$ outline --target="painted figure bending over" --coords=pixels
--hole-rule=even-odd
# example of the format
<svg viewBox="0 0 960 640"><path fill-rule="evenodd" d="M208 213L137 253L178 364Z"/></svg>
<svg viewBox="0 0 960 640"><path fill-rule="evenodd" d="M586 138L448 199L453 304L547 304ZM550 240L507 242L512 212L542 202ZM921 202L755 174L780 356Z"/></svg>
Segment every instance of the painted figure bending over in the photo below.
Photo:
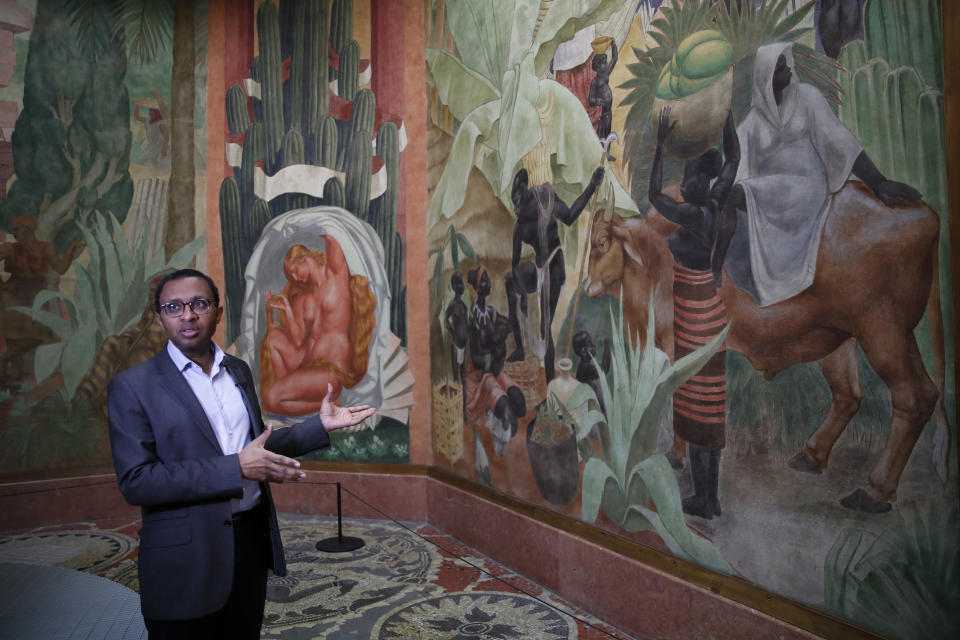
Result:
<svg viewBox="0 0 960 640"><path fill-rule="evenodd" d="M332 385L335 399L342 388L354 386L366 372L369 345L375 323L374 314L376 303L365 275L350 275L342 248L332 236L324 235L325 251L313 251L302 245L294 245L286 252L284 270L288 283L281 294L269 296L266 302L267 329L261 344L261 390L264 408L270 412L291 417L319 410L319 401L312 395L315 389Z"/></svg>
<svg viewBox="0 0 960 640"><path fill-rule="evenodd" d="M598 167L593 173L586 189L569 207L559 199L551 183L530 186L527 170L522 168L514 178L511 196L516 216L513 238L512 269L504 276L509 309L509 318L517 348L509 356L508 361L523 361L524 349L517 309L527 314L527 294L538 293L540 301L540 339L546 343L544 362L547 383L554 378L555 349L551 329L552 322L562 287L565 281L565 266L558 230L558 222L568 225L574 224L603 178L605 169ZM519 262L523 242L534 248L535 262Z"/></svg>
<svg viewBox="0 0 960 640"><path fill-rule="evenodd" d="M673 292L674 296L674 358L678 359L704 346L723 330L727 323L726 308L718 293L711 265L716 226L726 202L740 161L740 150L732 115L728 114L723 133L724 158L714 148L685 164L681 191L684 201L678 202L661 192L663 146L671 131L670 110L668 106L661 113L658 130L658 139L649 188L649 200L664 217L680 225L667 241L674 258ZM700 371L678 389L673 396L674 434L686 443L695 494L682 500L683 512L709 519L721 515L718 491L721 453L725 445L725 371L726 349L722 346Z"/></svg>
<svg viewBox="0 0 960 640"><path fill-rule="evenodd" d="M142 521L138 559L141 607L150 639L215 638L251 639L260 637L269 568L278 576L286 575L283 549L269 483L301 480L305 475L293 457L330 445L329 431L357 424L374 413L372 406L340 407L333 402L331 385L313 387L319 413L291 427L277 430L263 423L252 374L246 362L224 353L212 339L223 313L217 288L208 275L186 268L166 276L156 287L154 301L155 317L168 338L167 346L151 359L117 375L110 381L108 391L110 445L119 488L128 503L140 506Z"/></svg>
<svg viewBox="0 0 960 640"><path fill-rule="evenodd" d="M495 452L501 454L505 452L507 444L518 428L517 420L526 414L526 403L521 389L503 370L506 352L506 341L510 328L508 320L485 301L491 290L490 278L484 266L468 271L468 282L476 291L476 300L472 306L468 332L470 359L467 367L465 391L467 420L474 424L488 424L494 435Z"/></svg>
<svg viewBox="0 0 960 640"><path fill-rule="evenodd" d="M813 281L821 237L832 195L840 190L851 172L864 182L885 205L892 208L894 199L917 203L921 194L907 185L886 179L869 158L857 139L835 115L820 92L814 86L796 81L791 43L776 43L758 48L754 65L752 108L737 130L742 156L735 184L729 195L730 207L726 209L720 229L713 266L718 282L729 245L737 225L736 209L746 210L749 234L750 262L757 302L762 308L787 299L806 289Z"/></svg>

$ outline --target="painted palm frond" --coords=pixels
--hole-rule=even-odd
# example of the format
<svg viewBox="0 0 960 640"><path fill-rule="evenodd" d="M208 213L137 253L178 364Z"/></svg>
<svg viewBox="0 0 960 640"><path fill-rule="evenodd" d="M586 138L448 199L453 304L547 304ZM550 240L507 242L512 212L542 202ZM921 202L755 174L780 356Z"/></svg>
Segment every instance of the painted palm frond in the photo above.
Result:
<svg viewBox="0 0 960 640"><path fill-rule="evenodd" d="M172 3L167 0L160 1L153 0L140 2L118 2L115 7L113 28L115 35L121 37L134 61L145 63L153 60L172 43L174 12Z"/></svg>

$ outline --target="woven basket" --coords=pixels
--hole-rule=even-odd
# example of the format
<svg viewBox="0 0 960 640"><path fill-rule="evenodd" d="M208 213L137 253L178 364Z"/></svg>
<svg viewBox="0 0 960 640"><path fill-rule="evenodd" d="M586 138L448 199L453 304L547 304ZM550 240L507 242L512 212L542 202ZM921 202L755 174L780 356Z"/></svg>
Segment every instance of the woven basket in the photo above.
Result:
<svg viewBox="0 0 960 640"><path fill-rule="evenodd" d="M540 361L528 348L525 352L525 360L517 362L505 362L503 369L517 384L524 396L527 408L529 409L537 405L543 398L540 393Z"/></svg>
<svg viewBox="0 0 960 640"><path fill-rule="evenodd" d="M433 401L434 446L435 450L447 458L452 465L463 457L463 394L462 385L451 381L446 381L433 385Z"/></svg>

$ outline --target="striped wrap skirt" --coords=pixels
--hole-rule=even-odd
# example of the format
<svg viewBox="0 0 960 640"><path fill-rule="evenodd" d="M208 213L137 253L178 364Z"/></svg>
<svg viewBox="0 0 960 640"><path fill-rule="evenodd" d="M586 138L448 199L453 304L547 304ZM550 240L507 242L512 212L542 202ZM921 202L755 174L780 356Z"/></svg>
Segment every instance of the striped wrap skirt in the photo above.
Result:
<svg viewBox="0 0 960 640"><path fill-rule="evenodd" d="M687 442L711 450L722 449L725 444L726 346L722 345L701 370L680 387L673 395L674 433ZM674 270L674 335L676 360L704 346L723 330L727 323L726 309L718 293L710 270L692 270L675 263Z"/></svg>

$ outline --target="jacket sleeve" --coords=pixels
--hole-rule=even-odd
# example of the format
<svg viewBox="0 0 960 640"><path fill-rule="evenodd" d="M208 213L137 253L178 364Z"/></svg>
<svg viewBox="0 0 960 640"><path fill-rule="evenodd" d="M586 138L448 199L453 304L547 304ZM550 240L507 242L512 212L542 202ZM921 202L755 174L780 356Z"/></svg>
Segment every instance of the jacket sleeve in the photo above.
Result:
<svg viewBox="0 0 960 640"><path fill-rule="evenodd" d="M242 478L238 456L219 453L211 445L198 443L196 434L192 435L186 425L175 423L177 413L148 406L126 376L120 375L112 378L108 388L109 429L111 449L120 491L130 504L141 506L171 506L208 500L242 497Z"/></svg>
<svg viewBox="0 0 960 640"><path fill-rule="evenodd" d="M287 428L275 429L266 443L266 448L273 452L292 457L300 456L315 450L330 447L330 437L318 415Z"/></svg>

